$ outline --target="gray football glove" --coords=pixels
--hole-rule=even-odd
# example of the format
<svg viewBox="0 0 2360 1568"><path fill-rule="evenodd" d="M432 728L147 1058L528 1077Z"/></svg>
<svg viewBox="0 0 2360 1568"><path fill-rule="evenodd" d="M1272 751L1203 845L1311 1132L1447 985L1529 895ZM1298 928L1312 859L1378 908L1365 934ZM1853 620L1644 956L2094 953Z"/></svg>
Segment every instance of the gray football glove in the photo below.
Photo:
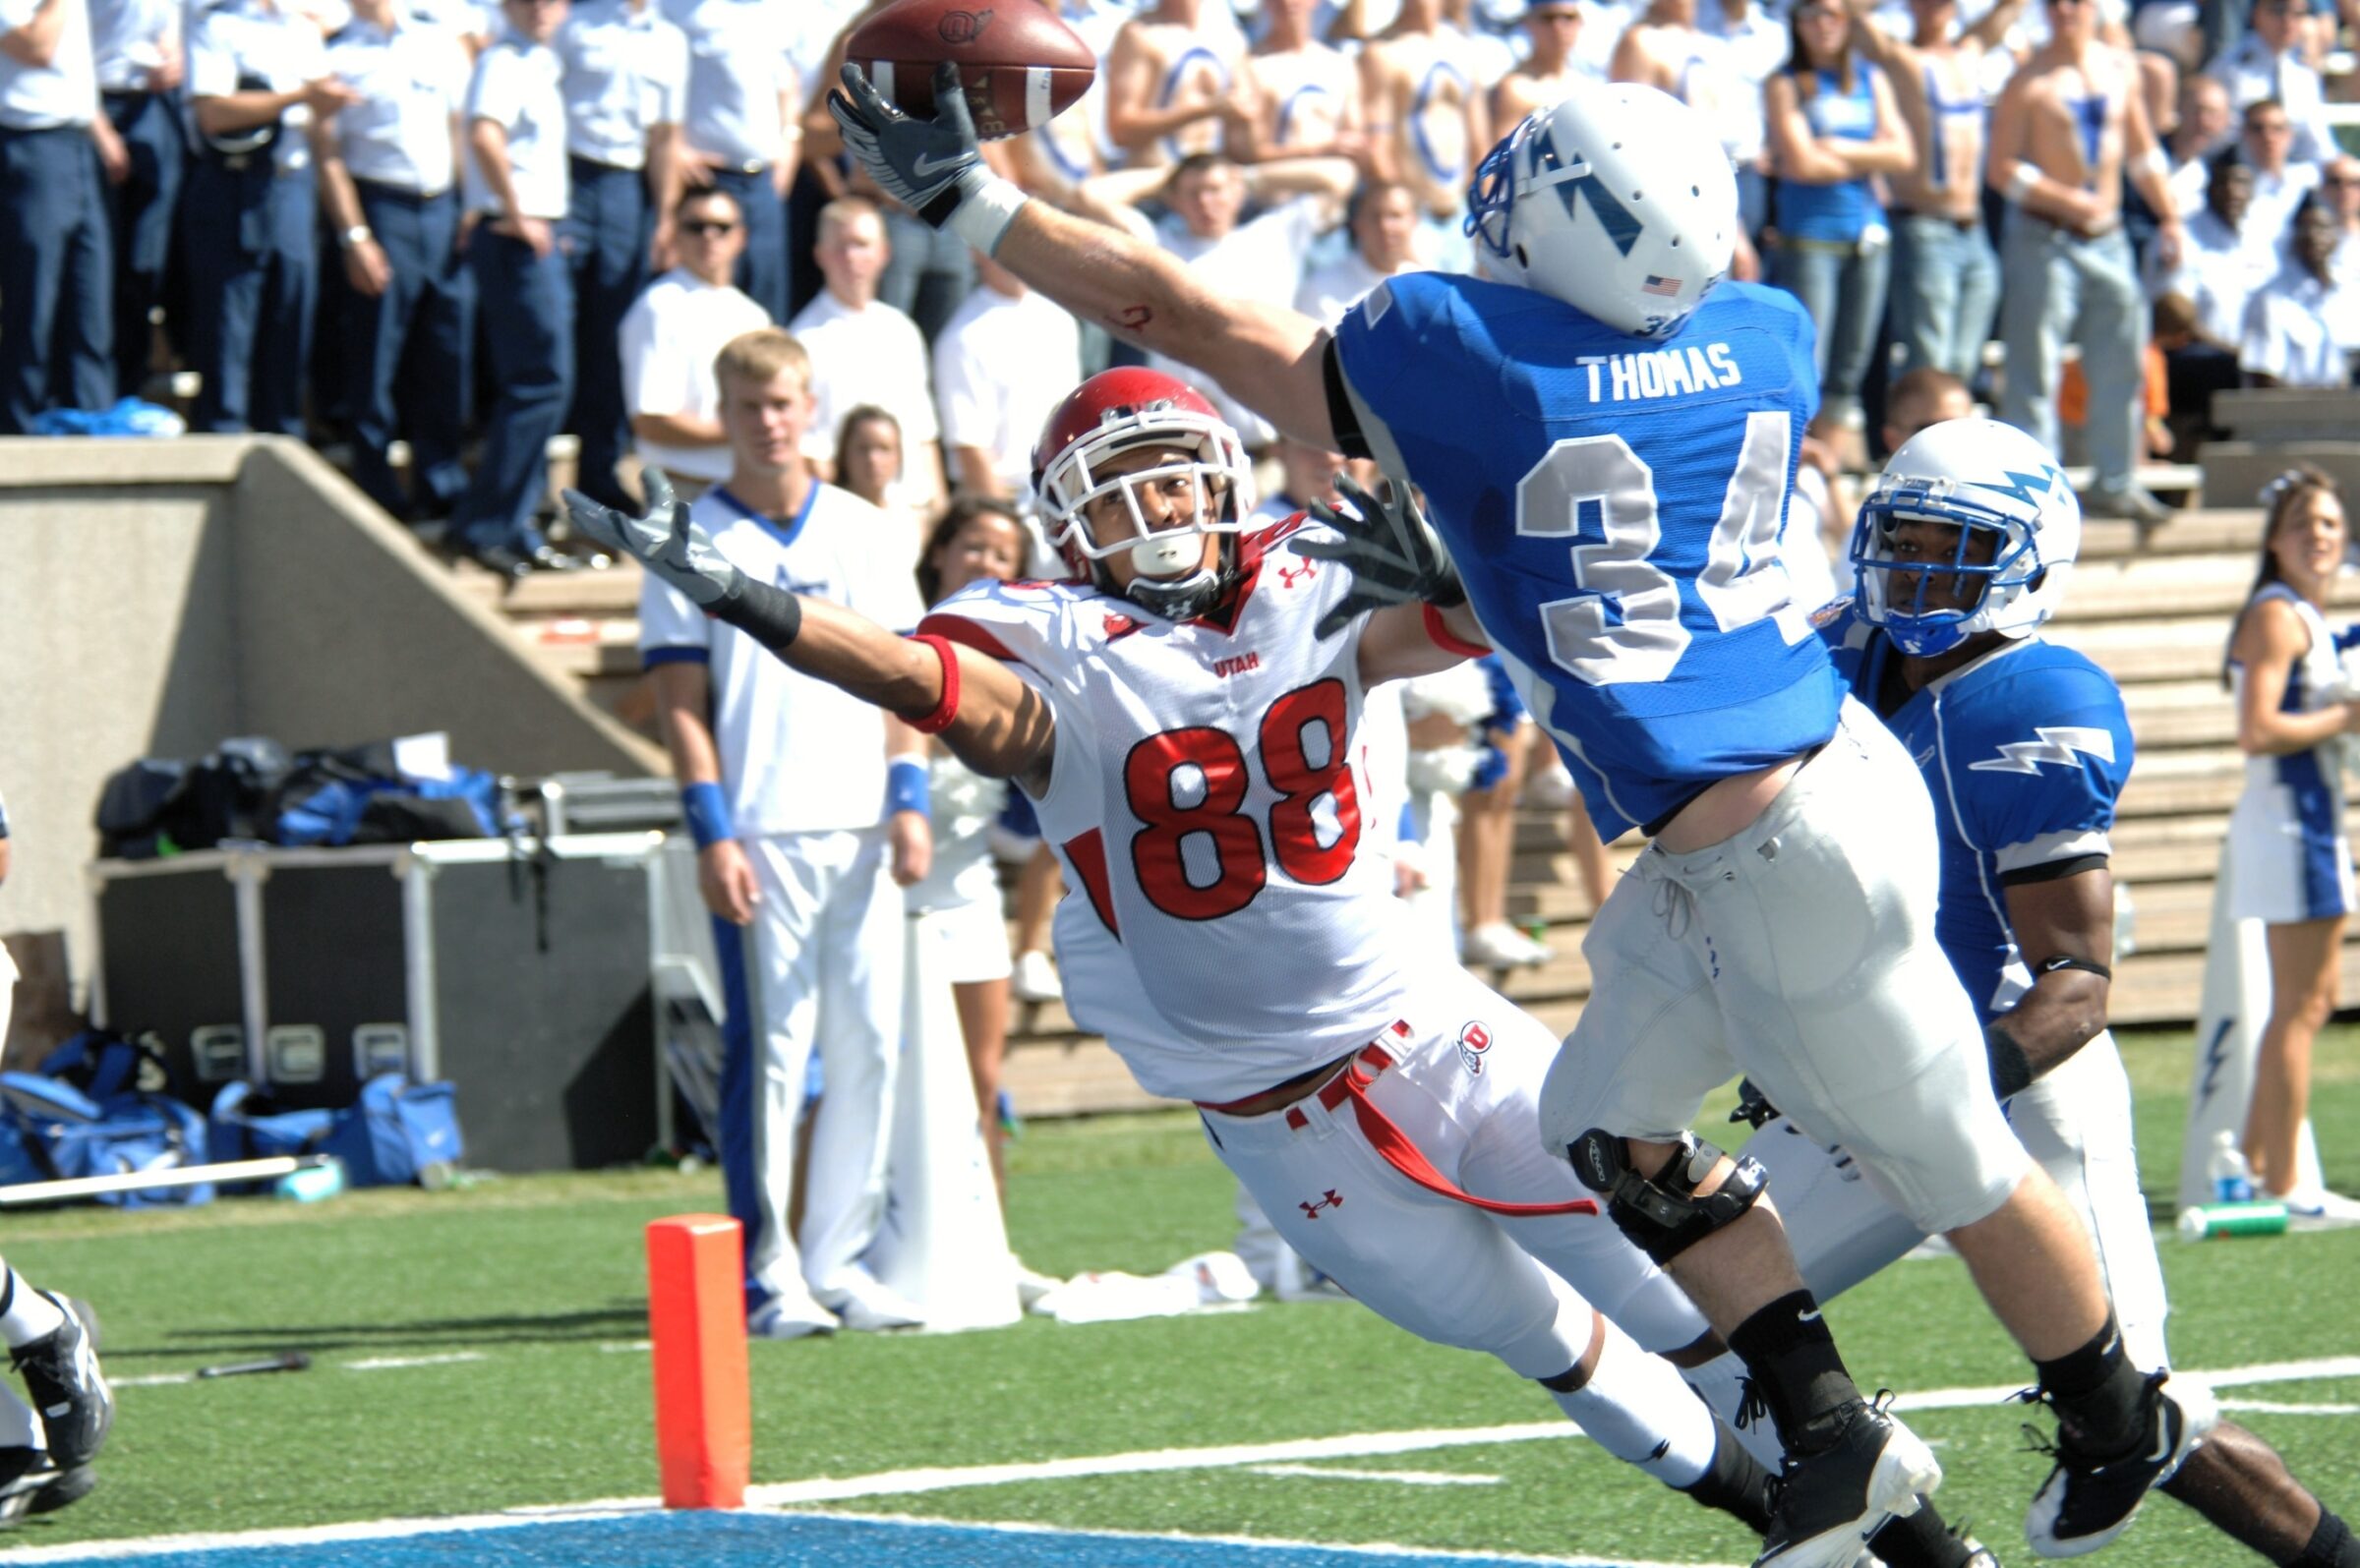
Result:
<svg viewBox="0 0 2360 1568"><path fill-rule="evenodd" d="M1425 603L1446 609L1465 603L1466 594L1458 574L1421 511L1407 483L1386 479L1387 499L1380 501L1343 475L1335 484L1349 511L1317 500L1308 505L1308 515L1342 537L1297 535L1287 542L1296 554L1342 564L1352 574L1352 589L1318 622L1317 634L1327 637L1359 614L1393 605Z"/></svg>
<svg viewBox="0 0 2360 1568"><path fill-rule="evenodd" d="M678 500L663 471L650 467L643 472L646 513L636 518L604 505L571 489L562 492L567 514L574 528L603 546L640 561L645 568L709 611L733 597L742 596L745 580L740 570L721 554L709 534L691 519L689 506Z"/></svg>
<svg viewBox="0 0 2360 1568"><path fill-rule="evenodd" d="M847 62L841 69L841 86L830 90L826 104L841 130L848 150L881 189L932 226L940 229L965 193L991 177L980 158L978 142L956 63L939 62L933 80L936 111L932 120L916 120L886 100L858 67Z"/></svg>

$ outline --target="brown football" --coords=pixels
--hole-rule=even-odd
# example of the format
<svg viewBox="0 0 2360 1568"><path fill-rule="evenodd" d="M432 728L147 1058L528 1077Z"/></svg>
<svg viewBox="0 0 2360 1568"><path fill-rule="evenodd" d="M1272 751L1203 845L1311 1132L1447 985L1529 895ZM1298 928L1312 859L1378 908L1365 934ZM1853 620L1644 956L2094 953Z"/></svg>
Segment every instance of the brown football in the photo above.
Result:
<svg viewBox="0 0 2360 1568"><path fill-rule="evenodd" d="M1097 62L1088 44L1052 10L1035 0L898 0L865 21L848 40L847 60L864 71L885 98L913 116L929 117L934 113L933 76L940 61L957 63L977 135L986 140L1015 136L1039 126L1083 97L1094 79Z"/></svg>

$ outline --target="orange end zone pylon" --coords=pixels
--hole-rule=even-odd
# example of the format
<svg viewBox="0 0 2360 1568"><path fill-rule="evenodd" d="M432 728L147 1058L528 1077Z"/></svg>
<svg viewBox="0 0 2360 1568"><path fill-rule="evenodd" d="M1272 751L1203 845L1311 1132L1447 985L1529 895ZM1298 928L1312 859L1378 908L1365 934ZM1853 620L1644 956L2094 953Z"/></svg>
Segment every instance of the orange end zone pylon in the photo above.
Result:
<svg viewBox="0 0 2360 1568"><path fill-rule="evenodd" d="M659 1219L648 1224L649 1300L657 1434L664 1503L670 1508L734 1508L741 1506L749 1478L751 1433L740 1223L726 1216L693 1214Z"/></svg>

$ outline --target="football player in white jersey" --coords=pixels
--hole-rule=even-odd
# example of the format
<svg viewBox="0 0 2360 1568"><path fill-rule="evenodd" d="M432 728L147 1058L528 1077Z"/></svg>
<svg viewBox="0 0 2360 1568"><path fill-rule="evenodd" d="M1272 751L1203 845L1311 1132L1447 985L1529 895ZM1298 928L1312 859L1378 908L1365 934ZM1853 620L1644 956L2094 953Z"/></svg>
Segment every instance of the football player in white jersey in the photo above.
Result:
<svg viewBox="0 0 2360 1568"><path fill-rule="evenodd" d="M911 1326L919 1316L859 1263L883 1221L885 1159L902 1009L904 886L922 878L929 853L922 739L872 708L783 667L741 633L714 621L653 575L642 586L641 644L698 855L700 889L713 915L728 1004L719 1132L729 1210L744 1224L749 1330L764 1337ZM914 582L876 548L891 526L872 505L811 477L797 446L810 412L808 358L786 331L766 327L730 340L715 363L734 471L695 502L694 513L719 551L752 576L906 627L920 613ZM817 1044L827 1095L812 1129L799 1247L787 1221L807 1064Z"/></svg>
<svg viewBox="0 0 2360 1568"><path fill-rule="evenodd" d="M799 669L941 737L969 767L1026 790L1068 873L1056 936L1069 1006L1081 1024L1104 1033L1145 1088L1199 1104L1210 1142L1304 1258L1386 1317L1433 1341L1487 1351L1544 1387L1601 1447L1759 1531L1767 1523L1767 1477L1674 1369L1715 1356L1706 1324L1674 1284L1630 1245L1532 1132L1554 1037L1460 969L1420 950L1394 897L1382 834L1362 835L1368 781L1355 730L1367 685L1446 667L1478 649L1466 610L1398 605L1370 613L1348 572L1275 548L1305 522L1252 523L1252 473L1236 435L1193 388L1155 372L1126 369L1092 377L1055 413L1035 454L1036 483L1076 581L972 585L902 638L843 607L741 572L695 515L651 482L651 516L632 520L569 494L577 526L639 556L659 580ZM1735 1366L1700 1375L1735 1412Z"/></svg>

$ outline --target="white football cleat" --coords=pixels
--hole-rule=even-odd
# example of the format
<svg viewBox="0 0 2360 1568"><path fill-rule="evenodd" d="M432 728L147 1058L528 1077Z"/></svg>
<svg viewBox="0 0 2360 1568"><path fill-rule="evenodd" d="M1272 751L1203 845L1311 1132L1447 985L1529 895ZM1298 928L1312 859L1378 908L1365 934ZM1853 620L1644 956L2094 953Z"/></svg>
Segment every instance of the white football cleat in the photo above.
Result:
<svg viewBox="0 0 2360 1568"><path fill-rule="evenodd" d="M747 1331L750 1338L786 1340L833 1334L839 1326L839 1318L807 1295L776 1298L757 1308L748 1316Z"/></svg>
<svg viewBox="0 0 2360 1568"><path fill-rule="evenodd" d="M1504 922L1492 922L1472 928L1461 940L1461 960L1468 968L1507 968L1540 965L1552 957L1552 949L1531 939Z"/></svg>

